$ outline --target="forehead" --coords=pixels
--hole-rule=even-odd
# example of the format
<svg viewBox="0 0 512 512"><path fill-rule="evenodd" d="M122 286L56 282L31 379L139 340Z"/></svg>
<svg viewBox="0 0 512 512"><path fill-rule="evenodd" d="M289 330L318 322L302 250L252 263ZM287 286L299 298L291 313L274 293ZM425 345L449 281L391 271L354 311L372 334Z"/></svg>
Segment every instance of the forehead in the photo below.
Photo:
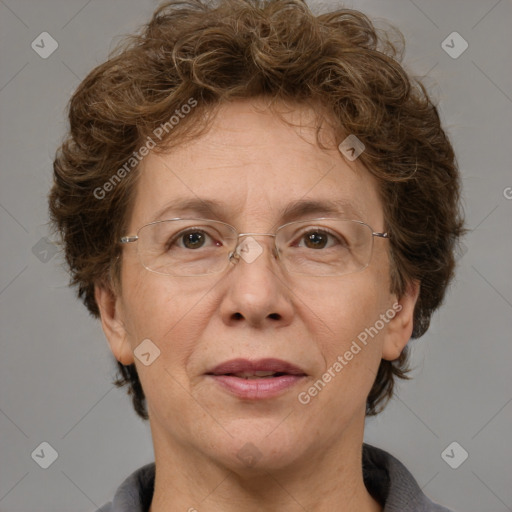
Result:
<svg viewBox="0 0 512 512"><path fill-rule="evenodd" d="M130 225L134 228L155 220L186 214L223 220L244 229L244 224L253 229L300 218L335 214L364 221L376 228L382 223L382 211L375 180L360 161L347 162L338 151L334 133L326 126L320 134L322 142L328 149L320 148L316 142L316 117L310 108L298 105L284 116L291 126L253 100L244 100L225 104L220 109L209 130L204 134L185 144L178 143L165 154L150 153L141 163L139 180Z"/></svg>

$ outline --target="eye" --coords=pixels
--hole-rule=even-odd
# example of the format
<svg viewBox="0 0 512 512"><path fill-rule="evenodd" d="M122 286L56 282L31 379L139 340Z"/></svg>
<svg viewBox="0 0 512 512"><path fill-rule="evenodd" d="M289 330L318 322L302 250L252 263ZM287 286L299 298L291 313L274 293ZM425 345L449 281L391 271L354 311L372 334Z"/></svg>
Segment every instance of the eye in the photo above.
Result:
<svg viewBox="0 0 512 512"><path fill-rule="evenodd" d="M208 239L212 240L216 246L220 246L223 244L219 241L214 241L212 237L205 230L193 228L181 232L177 234L168 241L166 245L166 250L171 250L176 245L180 248L196 250L203 247Z"/></svg>
<svg viewBox="0 0 512 512"><path fill-rule="evenodd" d="M311 249L322 249L332 247L333 243L328 247L329 242L329 238L335 244L347 245L343 240L340 241L339 237L332 232L326 229L319 228L315 228L305 232L300 235L300 240L304 242L304 247ZM299 246L301 244L296 244Z"/></svg>

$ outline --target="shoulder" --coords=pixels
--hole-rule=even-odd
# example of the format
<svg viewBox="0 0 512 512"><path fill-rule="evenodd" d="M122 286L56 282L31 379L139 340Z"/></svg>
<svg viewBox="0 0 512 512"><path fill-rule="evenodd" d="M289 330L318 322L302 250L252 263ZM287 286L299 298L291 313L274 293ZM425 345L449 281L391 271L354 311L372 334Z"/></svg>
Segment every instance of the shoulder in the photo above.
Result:
<svg viewBox="0 0 512 512"><path fill-rule="evenodd" d="M384 504L384 512L451 512L450 510L430 500L423 492L412 475L400 461L385 451L367 444L363 444L363 470L365 485L374 498Z"/></svg>
<svg viewBox="0 0 512 512"><path fill-rule="evenodd" d="M155 463L150 463L138 469L126 478L116 491L112 502L107 503L97 510L97 512L147 512L153 496L155 472Z"/></svg>
<svg viewBox="0 0 512 512"><path fill-rule="evenodd" d="M112 508L112 502L108 502L108 503L104 505L99 509L98 508L97 512L111 512Z"/></svg>

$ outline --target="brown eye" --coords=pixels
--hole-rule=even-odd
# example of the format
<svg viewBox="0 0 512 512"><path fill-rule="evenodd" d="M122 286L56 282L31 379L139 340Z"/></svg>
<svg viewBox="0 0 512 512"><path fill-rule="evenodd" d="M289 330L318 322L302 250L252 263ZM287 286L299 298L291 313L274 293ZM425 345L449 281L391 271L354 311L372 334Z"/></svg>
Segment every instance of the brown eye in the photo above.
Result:
<svg viewBox="0 0 512 512"><path fill-rule="evenodd" d="M304 242L302 246L299 241L297 245L300 247L304 247L310 249L328 249L336 245L342 246L346 246L345 240L341 238L334 233L325 229L315 228L317 229L312 229L302 234L300 240Z"/></svg>
<svg viewBox="0 0 512 512"><path fill-rule="evenodd" d="M212 237L205 231L198 229L188 229L190 230L182 231L170 238L166 244L165 250L169 251L173 249L185 249L196 250L205 246L207 239ZM215 242L215 245L219 245L219 242Z"/></svg>
<svg viewBox="0 0 512 512"><path fill-rule="evenodd" d="M195 249L199 248L203 246L205 241L205 232L196 231L190 232L180 236L184 246L189 249Z"/></svg>
<svg viewBox="0 0 512 512"><path fill-rule="evenodd" d="M328 236L326 233L318 232L311 232L311 233L304 235L305 245L309 248L316 249L325 247L328 241Z"/></svg>

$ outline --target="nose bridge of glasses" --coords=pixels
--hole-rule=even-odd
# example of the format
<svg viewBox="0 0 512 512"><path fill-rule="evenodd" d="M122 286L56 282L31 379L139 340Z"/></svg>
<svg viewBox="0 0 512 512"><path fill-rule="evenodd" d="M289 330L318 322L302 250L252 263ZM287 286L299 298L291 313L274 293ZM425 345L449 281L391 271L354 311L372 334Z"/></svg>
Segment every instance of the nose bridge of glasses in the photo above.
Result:
<svg viewBox="0 0 512 512"><path fill-rule="evenodd" d="M274 238L274 243L271 249L271 254L275 257L277 257L277 250L275 245L275 241L277 236L275 233L262 233L249 232L245 233L238 233L236 237L236 244L232 251L230 252L229 257L230 260L234 259L237 260L241 257L247 262L253 262L263 251L262 245L255 240L251 240L251 238L265 236ZM249 237L242 240L241 237Z"/></svg>
<svg viewBox="0 0 512 512"><path fill-rule="evenodd" d="M236 236L239 238L243 236L267 236L276 237L276 234L270 233L240 233Z"/></svg>

